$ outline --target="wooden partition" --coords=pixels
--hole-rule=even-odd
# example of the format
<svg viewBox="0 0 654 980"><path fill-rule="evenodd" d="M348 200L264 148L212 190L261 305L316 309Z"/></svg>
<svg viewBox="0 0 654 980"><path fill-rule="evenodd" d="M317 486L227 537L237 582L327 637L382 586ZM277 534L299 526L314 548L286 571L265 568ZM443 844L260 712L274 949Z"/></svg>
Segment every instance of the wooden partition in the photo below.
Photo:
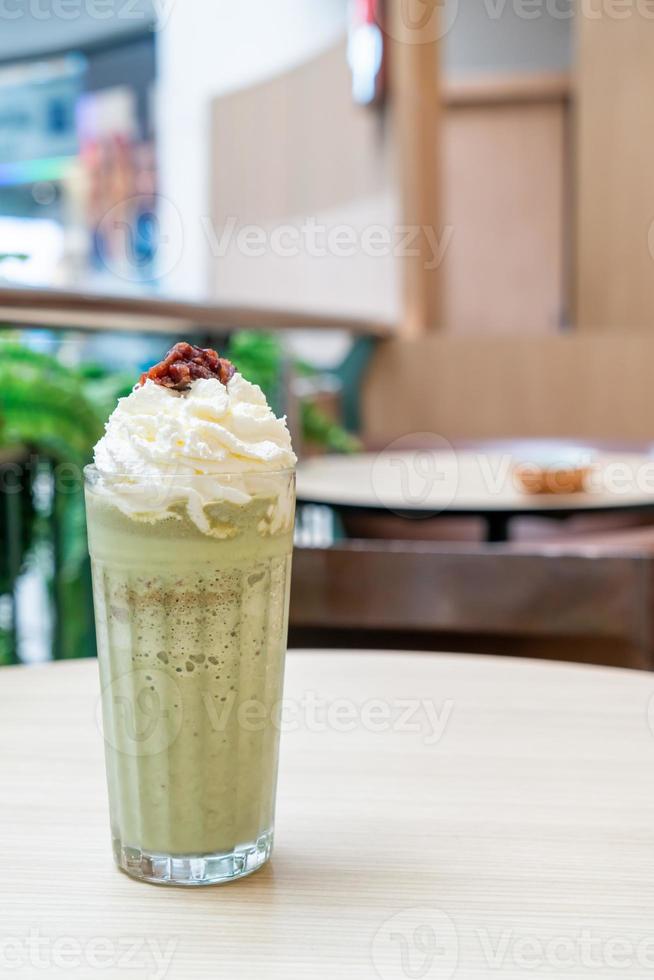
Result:
<svg viewBox="0 0 654 980"><path fill-rule="evenodd" d="M444 125L445 180L444 219L451 236L444 258L445 326L448 332L472 334L555 334L568 317L569 249L570 229L567 222L569 157L569 79L562 75L542 75L462 82L446 88L447 109Z"/></svg>
<svg viewBox="0 0 654 980"><path fill-rule="evenodd" d="M640 335L610 336L570 334L547 337L465 337L433 336L414 341L390 340L381 343L368 373L364 397L365 438L372 446L383 446L396 437L418 432L435 432L448 438L559 437L628 440L649 440L654 436L654 385L651 378L654 361L654 336Z"/></svg>
<svg viewBox="0 0 654 980"><path fill-rule="evenodd" d="M578 43L577 100L577 307L579 328L591 332L652 331L654 322L654 130L651 124L651 95L654 84L654 12L651 3L629 4L616 10L598 0L586 4L586 15L577 17Z"/></svg>

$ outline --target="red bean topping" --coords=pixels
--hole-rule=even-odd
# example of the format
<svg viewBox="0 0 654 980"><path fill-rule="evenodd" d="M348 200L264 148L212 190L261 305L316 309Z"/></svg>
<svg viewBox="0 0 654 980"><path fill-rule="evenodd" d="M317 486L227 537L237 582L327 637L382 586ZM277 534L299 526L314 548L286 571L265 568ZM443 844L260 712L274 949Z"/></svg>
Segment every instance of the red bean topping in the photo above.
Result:
<svg viewBox="0 0 654 980"><path fill-rule="evenodd" d="M233 376L236 369L230 361L219 356L215 350L199 348L185 342L179 342L169 351L164 359L142 375L139 382L142 386L149 379L162 386L180 391L188 389L194 380L215 378L225 385Z"/></svg>

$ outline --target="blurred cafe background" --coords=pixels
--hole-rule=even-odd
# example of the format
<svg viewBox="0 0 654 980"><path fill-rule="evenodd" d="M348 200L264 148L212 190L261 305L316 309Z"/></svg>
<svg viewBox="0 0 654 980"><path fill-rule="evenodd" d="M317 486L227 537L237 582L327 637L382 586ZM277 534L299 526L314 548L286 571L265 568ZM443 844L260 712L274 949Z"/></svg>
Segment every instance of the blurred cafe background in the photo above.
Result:
<svg viewBox="0 0 654 980"><path fill-rule="evenodd" d="M95 650L80 474L117 399L179 338L217 348L263 388L277 411L287 414L301 458L291 634L292 645L487 651L648 668L654 666L654 384L654 146L648 104L654 76L654 10L637 0L156 0L0 0L0 664L92 656ZM525 466L537 475L564 474L557 487L525 483Z"/></svg>

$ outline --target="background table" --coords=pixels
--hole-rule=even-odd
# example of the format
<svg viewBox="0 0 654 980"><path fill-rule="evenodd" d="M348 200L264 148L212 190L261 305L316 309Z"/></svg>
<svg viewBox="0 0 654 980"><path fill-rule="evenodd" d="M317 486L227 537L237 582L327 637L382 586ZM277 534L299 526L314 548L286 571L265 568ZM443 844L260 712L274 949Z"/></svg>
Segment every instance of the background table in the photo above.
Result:
<svg viewBox="0 0 654 980"><path fill-rule="evenodd" d="M23 977L163 978L151 951L170 957L167 980L195 979L650 977L654 960L654 738L647 722L654 675L614 670L462 656L343 653L290 653L286 694L293 705L309 692L329 705L341 729L367 704L366 726L356 720L352 730L324 729L319 721L284 735L278 819L273 863L254 876L227 886L195 891L152 887L127 878L112 868L106 812L101 738L95 722L98 682L93 661L0 670L0 955L23 966L0 975ZM408 702L428 698L445 724L439 741L425 737L432 729L420 712L409 720L422 722L423 732L399 730L397 712L406 712ZM30 965L26 939L40 940L38 955L46 966ZM103 939L102 971L87 963ZM583 965L589 935L596 969ZM68 967L57 970L52 958L68 951ZM384 705L395 714L395 731L383 719ZM125 957L132 950L140 967L128 969ZM81 967L71 965L75 955L88 958ZM631 955L631 968L613 965Z"/></svg>
<svg viewBox="0 0 654 980"><path fill-rule="evenodd" d="M552 457L552 443L534 441L521 444L507 444L507 448L446 449L434 451L429 448L319 457L301 463L298 469L298 500L303 503L326 504L342 512L389 512L409 517L445 516L466 518L479 517L486 521L488 541L507 541L509 521L517 517L543 517L562 519L582 514L614 514L620 512L654 514L654 457L641 453L594 452L594 484L588 492L572 494L526 494L516 484L512 474L514 464ZM564 458L572 449L565 445L560 448Z"/></svg>

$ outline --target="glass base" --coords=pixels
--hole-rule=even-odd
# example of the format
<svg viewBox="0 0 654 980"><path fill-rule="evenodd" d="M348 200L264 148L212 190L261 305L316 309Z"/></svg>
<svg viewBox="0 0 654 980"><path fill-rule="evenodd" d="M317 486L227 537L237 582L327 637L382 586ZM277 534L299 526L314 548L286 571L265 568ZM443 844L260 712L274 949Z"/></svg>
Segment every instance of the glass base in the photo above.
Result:
<svg viewBox="0 0 654 980"><path fill-rule="evenodd" d="M193 887L215 885L229 882L253 873L268 861L272 852L273 834L269 831L258 838L255 842L240 845L230 852L192 856L163 854L150 852L123 844L119 837L113 840L114 857L119 868L132 877L149 883L172 886Z"/></svg>

